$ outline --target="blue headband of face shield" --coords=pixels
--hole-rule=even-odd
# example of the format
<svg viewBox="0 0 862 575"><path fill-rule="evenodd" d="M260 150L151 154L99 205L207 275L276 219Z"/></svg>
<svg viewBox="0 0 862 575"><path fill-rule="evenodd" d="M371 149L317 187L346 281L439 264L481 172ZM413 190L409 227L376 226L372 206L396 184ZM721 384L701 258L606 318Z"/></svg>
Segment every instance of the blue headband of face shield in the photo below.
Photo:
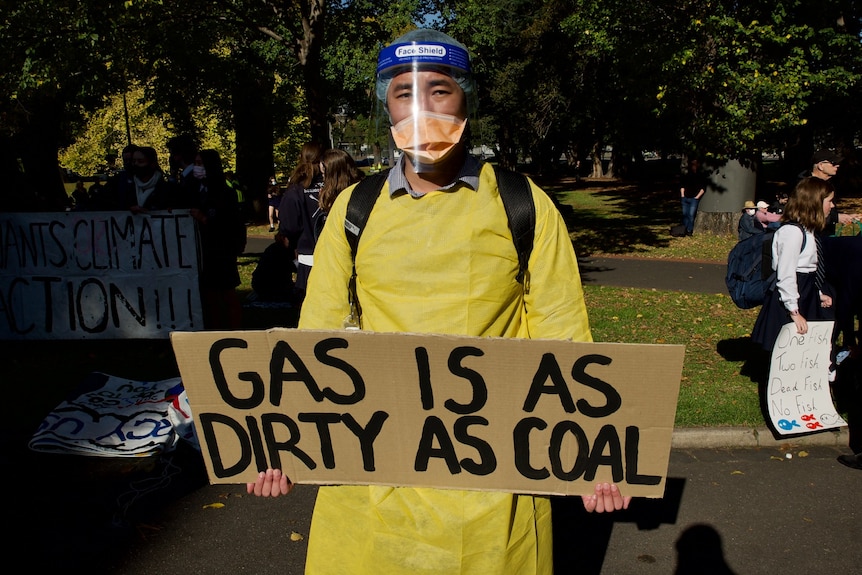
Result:
<svg viewBox="0 0 862 575"><path fill-rule="evenodd" d="M466 50L456 45L430 40L417 40L410 42L393 44L381 50L378 59L377 69L376 96L385 106L388 89L392 79L398 74L415 70L434 70L451 76L465 93L469 111L474 111L476 100L475 88L471 72L469 56Z"/></svg>
<svg viewBox="0 0 862 575"><path fill-rule="evenodd" d="M471 73L469 58L466 50L454 45L448 45L437 42L427 41L423 42L415 41L414 42L395 44L388 46L381 51L378 58L377 72L379 76L386 70L407 65L420 64L427 64L433 66L446 66L467 74Z"/></svg>

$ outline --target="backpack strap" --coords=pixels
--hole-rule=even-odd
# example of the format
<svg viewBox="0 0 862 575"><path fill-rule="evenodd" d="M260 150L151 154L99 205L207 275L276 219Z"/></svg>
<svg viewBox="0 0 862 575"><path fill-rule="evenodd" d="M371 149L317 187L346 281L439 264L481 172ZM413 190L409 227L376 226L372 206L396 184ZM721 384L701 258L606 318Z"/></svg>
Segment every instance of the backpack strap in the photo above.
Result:
<svg viewBox="0 0 862 575"><path fill-rule="evenodd" d="M352 262L352 270L348 285L348 299L350 306L350 315L344 320L345 329L361 329L361 307L358 299L356 287L356 267L355 263L359 240L382 188L388 177L388 169L364 178L358 183L351 194L348 204L344 222L345 236L351 248Z"/></svg>
<svg viewBox="0 0 862 575"><path fill-rule="evenodd" d="M772 268L772 244L774 240L774 234L775 230L765 232L769 235L768 241L764 241L762 245L762 259L761 276L764 281L766 281L768 290L774 289L777 281L777 270ZM801 231L803 240L800 250L800 254L805 249L807 242L807 235L803 226L797 222L783 222L780 227L787 225L796 227Z"/></svg>
<svg viewBox="0 0 862 575"><path fill-rule="evenodd" d="M494 169L499 191L507 216L510 229L518 256L519 268L517 280L525 286L525 293L529 293L529 277L528 262L533 248L536 216L535 207L529 182L525 176L519 173L499 167L495 165Z"/></svg>
<svg viewBox="0 0 862 575"><path fill-rule="evenodd" d="M355 260L358 243L373 207L388 177L389 169L364 177L357 185L352 192L347 208L344 224L346 237L351 247L354 260Z"/></svg>

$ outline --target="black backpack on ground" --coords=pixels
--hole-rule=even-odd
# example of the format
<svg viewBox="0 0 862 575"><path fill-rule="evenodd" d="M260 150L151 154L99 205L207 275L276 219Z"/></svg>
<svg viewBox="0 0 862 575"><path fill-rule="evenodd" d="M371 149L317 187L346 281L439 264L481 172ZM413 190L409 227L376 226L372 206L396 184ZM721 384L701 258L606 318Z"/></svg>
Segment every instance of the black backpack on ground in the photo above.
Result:
<svg viewBox="0 0 862 575"><path fill-rule="evenodd" d="M499 191L507 216L519 262L518 282L523 284L525 292L529 292L529 281L528 262L533 246L535 223L535 207L529 182L522 174L494 166ZM346 237L351 247L353 260L353 266L349 286L352 320L358 329L361 316L361 310L356 294L356 278L355 259L359 241L381 190L388 177L389 169L364 178L355 186L348 204L344 224Z"/></svg>
<svg viewBox="0 0 862 575"><path fill-rule="evenodd" d="M777 273L772 268L772 245L775 229L768 229L762 234L757 234L738 242L730 252L728 256L727 269L725 281L730 297L737 306L742 309L749 309L763 304L767 292L773 289L777 280ZM803 237L802 250L804 250L807 239L804 229L799 224L791 223L802 231Z"/></svg>

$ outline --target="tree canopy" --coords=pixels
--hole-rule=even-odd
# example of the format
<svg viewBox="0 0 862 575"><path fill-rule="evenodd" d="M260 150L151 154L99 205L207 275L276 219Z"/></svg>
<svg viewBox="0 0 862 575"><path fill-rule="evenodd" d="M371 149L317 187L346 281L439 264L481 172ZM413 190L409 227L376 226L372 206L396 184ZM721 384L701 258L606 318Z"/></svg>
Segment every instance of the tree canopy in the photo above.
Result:
<svg viewBox="0 0 862 575"><path fill-rule="evenodd" d="M2 171L8 187L23 186L43 199L59 197L57 151L93 133L95 110L107 110L117 96L140 89L147 113L161 119L167 133L188 132L200 140L219 141L227 157L236 157L236 169L260 194L273 170L288 170L303 140L362 139L369 145L381 145L380 133L372 118L374 70L378 49L415 26L440 27L468 46L480 88L480 113L472 131L473 143L493 147L504 165L529 160L541 170L557 170L560 158L601 158L603 150L613 149L613 171L623 174L644 150L742 159L759 157L760 151L819 146L855 149L862 124L862 108L856 97L862 71L860 3L847 0L696 1L642 0L501 0L491 3L468 0L416 0L382 4L368 0L189 0L181 3L158 0L2 0L0 90ZM602 176L603 166L597 161L592 174Z"/></svg>

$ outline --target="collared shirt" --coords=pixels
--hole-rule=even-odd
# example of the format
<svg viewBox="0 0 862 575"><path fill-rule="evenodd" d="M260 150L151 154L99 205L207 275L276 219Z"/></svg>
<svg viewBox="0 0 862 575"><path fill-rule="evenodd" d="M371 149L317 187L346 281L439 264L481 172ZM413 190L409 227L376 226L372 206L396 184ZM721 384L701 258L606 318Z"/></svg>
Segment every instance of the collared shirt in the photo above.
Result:
<svg viewBox="0 0 862 575"><path fill-rule="evenodd" d="M404 173L404 164L406 155L402 153L392 170L390 170L387 180L389 186L390 196L403 193L407 193L413 197L417 198L425 195L416 192L412 189ZM447 190L452 188L460 182L474 190L478 189L481 164L478 159L468 154L466 154L464 163L456 179L451 183L440 188L442 190Z"/></svg>

